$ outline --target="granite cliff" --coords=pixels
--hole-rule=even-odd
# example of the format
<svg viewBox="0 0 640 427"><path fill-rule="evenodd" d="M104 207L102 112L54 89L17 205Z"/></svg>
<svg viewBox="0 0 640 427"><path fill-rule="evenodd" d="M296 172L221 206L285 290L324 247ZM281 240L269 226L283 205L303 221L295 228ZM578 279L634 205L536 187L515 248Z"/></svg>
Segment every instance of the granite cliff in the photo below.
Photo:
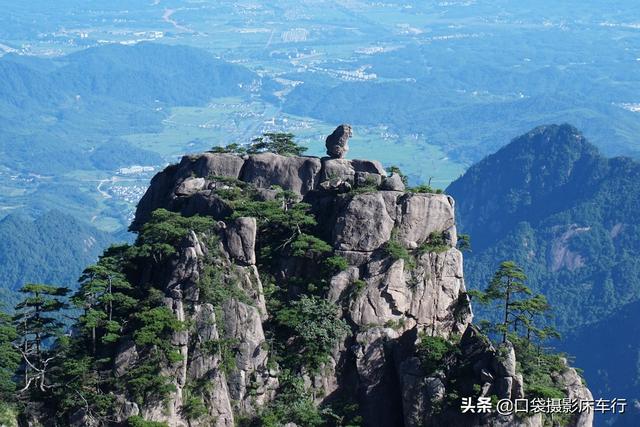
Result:
<svg viewBox="0 0 640 427"><path fill-rule="evenodd" d="M331 254L347 262L339 270L333 271L322 294L350 330L334 346L319 370L302 367L296 372L317 406L328 407L339 400L353 402L360 424L370 426L543 426L543 414L521 417L471 413L461 414L457 399L462 396L492 396L510 399L529 397L511 343L494 346L472 324L472 311L464 282L462 253L458 250L453 198L444 194L408 192L398 173L388 175L378 161L277 155L272 153L241 155L226 153L208 153L187 156L155 176L138 206L132 230L141 230L157 209L166 209L188 217L198 215L216 219L214 237L192 231L160 269L150 270L145 280L164 290L164 303L188 328L173 333L171 341L182 357L161 369L172 381L172 391L164 401L136 403L125 392L117 396L116 422L124 422L133 416L174 426L218 426L251 425L251 419L278 397L281 371L280 358L272 354L268 332L273 318L267 305L260 260L260 229L254 217L233 215L237 205L229 195L250 192L255 200L278 201L284 191L294 202L307 204L316 221L313 234L330 245ZM298 283L322 274L313 259L278 255L271 258L269 281L291 284L285 295L293 300L305 292ZM419 354L420 343L429 337L454 342L455 351L448 352L435 369L428 368ZM216 305L204 300L200 285L213 264L220 273L219 281L232 291ZM122 341L116 358L115 375L126 375L146 353L132 341ZM574 370L567 365L555 380L568 398L591 398L590 393ZM183 410L193 383L211 384L199 392L207 413L196 420ZM204 351L203 342L232 342L231 364L221 354ZM590 426L593 420L587 411L568 418L565 425ZM81 411L76 414L76 425L88 425L90 420ZM336 417L335 425L346 425Z"/></svg>

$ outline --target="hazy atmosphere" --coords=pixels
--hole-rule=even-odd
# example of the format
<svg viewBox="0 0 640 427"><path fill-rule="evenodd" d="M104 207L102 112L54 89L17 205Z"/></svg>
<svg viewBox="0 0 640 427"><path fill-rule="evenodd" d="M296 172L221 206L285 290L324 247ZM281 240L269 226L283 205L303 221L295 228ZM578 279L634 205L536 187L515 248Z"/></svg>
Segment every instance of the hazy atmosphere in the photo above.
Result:
<svg viewBox="0 0 640 427"><path fill-rule="evenodd" d="M431 413L408 413L407 395L419 394L400 373L371 385L360 364L374 335L396 342L394 363L399 373L410 330L416 344L424 331L450 340L437 363L445 362L471 322L499 344L501 333L537 335L538 357L514 345L523 396L576 398L555 366L577 367L593 399L627 399L626 414L596 413L594 425L625 427L640 424L640 164L640 1L495 0L387 1L66 0L18 2L0 0L0 294L7 314L29 291L18 292L28 282L70 287L69 297L87 282L86 266L118 256L123 289L159 289L174 298L169 289L189 274L178 268L184 238L164 243L174 247L148 268L154 224L164 223L194 235L215 225L188 222L187 217L229 222L220 231L228 256L216 269L252 268L246 283L262 282L255 295L217 294L211 309L228 311L228 299L263 311L257 319L236 323L261 330L264 371L278 372L258 386L251 404L232 393L250 393L232 379L258 374L233 367L215 380L231 390L228 414L210 402L223 400L216 392L181 388L170 417L143 406L132 383L104 386L111 398L135 403L141 422L166 422L168 426L205 425L354 425L480 425L477 419L448 418L446 409L463 397L446 368L442 376L444 402L412 404ZM487 287L504 261L510 260L522 269L529 294L546 300L535 329L526 315L500 325L501 313ZM331 350L307 365L286 352L299 344L294 333L311 298L319 314L328 301L344 310L331 330ZM55 425L139 425L105 409L87 402L83 419L74 404L46 395L44 385L36 397L18 397L15 409L36 412L34 401L56 402ZM124 321L99 359L94 328L92 357L110 368L131 339L141 346L132 325L149 325L138 318ZM235 262L229 234L244 217L253 219L255 254L241 258ZM313 216L287 239L277 234L292 223L269 217L268 197L283 201L284 211ZM407 288L418 282L442 291L453 316L421 308L429 298ZM288 415L276 402L308 392L314 416ZM229 336L229 321L214 334L223 360L223 340L237 356L254 337ZM405 400L390 403L389 417L376 420L376 387ZM72 330L70 318L86 320L87 308L70 299L71 315L58 315L61 330ZM202 394L208 418L186 416L188 397ZM375 287L383 289L381 301L398 298L391 306L364 308ZM250 166L262 150L286 155L268 166ZM302 154L324 159L291 172L290 158ZM349 151L333 157L327 137L341 124L335 134ZM497 375L494 388L476 382L468 390L500 397ZM365 396L335 408L351 385ZM310 372L328 367L354 373L315 378ZM376 190L383 196L348 207L342 197L367 198ZM415 204L400 197L390 205L388 193L400 191L424 201ZM115 243L126 243L131 252L108 252L102 252ZM538 356L546 351L567 353L567 361ZM404 291L383 284L394 279L398 267ZM558 418L560 425L592 425L576 418ZM385 257L403 265L386 269L374 263ZM473 320L452 307L473 304ZM282 372L307 382L291 389ZM427 347L414 344L425 371ZM325 156L349 162L330 170ZM383 166L361 166L352 159L378 161ZM152 295L134 296L153 310ZM291 133L282 152L276 136ZM334 290L343 281L359 291ZM58 334L43 340L54 351ZM302 284L324 274L322 284ZM260 187L285 194L264 196ZM353 253L367 253L367 263ZM152 216L160 208L168 217ZM363 350L349 354L356 343Z"/></svg>

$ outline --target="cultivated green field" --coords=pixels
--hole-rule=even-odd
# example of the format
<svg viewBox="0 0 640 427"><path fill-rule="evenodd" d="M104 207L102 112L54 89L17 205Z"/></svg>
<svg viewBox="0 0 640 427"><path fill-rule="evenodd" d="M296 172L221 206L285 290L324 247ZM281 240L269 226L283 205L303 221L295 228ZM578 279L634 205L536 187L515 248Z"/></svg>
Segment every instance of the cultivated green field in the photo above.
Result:
<svg viewBox="0 0 640 427"><path fill-rule="evenodd" d="M307 146L309 155L325 156L324 140L339 123L332 124L309 118L285 114L272 105L259 101L245 101L240 98L225 98L211 101L207 107L173 107L169 117L163 121L163 131L158 133L126 135L127 140L139 147L157 152L170 161L175 161L184 153L204 151L212 147L234 143L248 143L255 137L270 131L292 132L300 144ZM377 159L386 166L395 165L400 167L410 178L412 184L426 183L430 178L435 186L444 188L464 171L465 165L449 159L438 146L430 145L427 137L419 135L395 135L385 127L356 126L347 158Z"/></svg>

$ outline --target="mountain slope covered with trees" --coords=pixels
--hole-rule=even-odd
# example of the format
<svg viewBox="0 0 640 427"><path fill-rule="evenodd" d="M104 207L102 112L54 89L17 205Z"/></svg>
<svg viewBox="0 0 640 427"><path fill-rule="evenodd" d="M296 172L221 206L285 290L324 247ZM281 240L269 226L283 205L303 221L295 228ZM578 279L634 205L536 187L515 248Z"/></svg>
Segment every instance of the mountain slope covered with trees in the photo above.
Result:
<svg viewBox="0 0 640 427"><path fill-rule="evenodd" d="M18 297L17 291L26 283L51 283L72 287L86 265L93 263L106 247L115 237L78 221L72 217L56 211L50 211L33 220L24 216L13 214L0 220L0 255L0 295L7 308L11 308Z"/></svg>
<svg viewBox="0 0 640 427"><path fill-rule="evenodd" d="M568 125L539 127L514 140L502 149L473 166L446 190L457 199L459 228L472 236L472 250L466 257L465 272L471 288L483 288L500 260L514 259L527 271L532 289L545 295L555 309L546 323L556 326L568 339L568 345L557 344L576 355L577 364L585 369L589 383L600 394L631 398L640 397L639 338L622 325L636 325L640 320L638 312L631 309L640 299L640 225L636 217L640 209L640 164L628 158L605 158L574 128ZM607 329L606 338L597 342L585 341L604 336L597 333L603 328ZM605 319L619 319L610 324ZM622 350L626 357L619 358Z"/></svg>

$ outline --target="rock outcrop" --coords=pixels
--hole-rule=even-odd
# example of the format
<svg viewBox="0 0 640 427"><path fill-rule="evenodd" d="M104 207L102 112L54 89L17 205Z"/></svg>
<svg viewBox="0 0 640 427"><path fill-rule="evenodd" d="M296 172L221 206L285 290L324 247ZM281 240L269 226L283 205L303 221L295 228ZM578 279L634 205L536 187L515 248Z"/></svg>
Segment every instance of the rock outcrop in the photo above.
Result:
<svg viewBox="0 0 640 427"><path fill-rule="evenodd" d="M344 158L344 157L349 149L348 144L349 138L352 138L352 130L351 126L347 124L344 124L337 127L332 134L327 137L325 142L327 150L327 155L332 158Z"/></svg>
<svg viewBox="0 0 640 427"><path fill-rule="evenodd" d="M193 233L183 242L167 271L157 273L165 288L166 304L179 318L195 326L189 331L176 332L173 341L182 355L182 361L165 368L175 387L168 401L158 405L138 405L119 395L121 417L140 414L144 419L167 422L169 426L232 425L241 417L253 415L273 398L278 385L278 371L271 362L263 328L269 316L256 263L256 223L254 218L227 219L233 208L218 194L235 182L251 184L263 198L270 199L273 185L292 192L302 201L309 204L318 222L318 232L349 265L330 279L327 298L342 310L341 315L349 324L353 333L335 348L331 359L320 373L310 373L305 377L308 387L316 389L319 403L345 392L355 394L366 426L477 425L542 426L541 416L524 419L469 416L438 412L455 369L444 369L433 374L425 373L414 350L422 335L449 338L461 334L462 359L473 368L459 383L471 394L480 386L482 395L513 399L524 396L523 376L517 371L514 350L508 343L496 350L471 324L472 314L464 283L462 254L458 251L453 199L445 194L406 193L400 175L388 176L378 162L343 159L351 129L343 124L327 140L329 158L291 157L268 153L245 156L206 153L185 158L156 175L138 207L132 229L139 229L158 207L189 215L211 216L218 221L218 239L212 243ZM218 310L200 300L197 284L206 273L205 261L214 256L225 281L240 288L250 299L230 298ZM213 384L205 399L209 422L188 420L181 410L189 384L204 381ZM204 351L202 343L217 342L224 338L235 343L233 365L224 367L222 355ZM116 364L116 371L124 374L140 355L133 343L124 343ZM588 391L569 371L561 381L567 384L573 396L589 397ZM283 260L282 275L290 275L309 267L294 265L296 260ZM387 248L390 243L417 254L411 258L392 256ZM441 236L445 246L431 251L428 244L433 235ZM589 425L586 418L575 425Z"/></svg>
<svg viewBox="0 0 640 427"><path fill-rule="evenodd" d="M162 374L170 378L173 390L165 401L138 404L128 400L126 396L117 396L119 423L131 416L138 415L149 421L165 422L172 426L233 426L236 414L253 414L260 405L272 398L278 385L276 373L268 368L268 354L262 347L266 341L262 325L266 311L261 283L254 265L255 220L251 218L239 218L228 228L219 230L221 236L235 236L208 246L195 232L184 240L167 271L158 272L155 281L162 281L166 290L165 305L172 311L177 319L193 325L188 331L175 332L171 340L181 357L180 361L164 368ZM198 284L206 273L204 263L214 253L225 282L245 288L245 294L252 299L245 303L232 298L218 311L209 303L201 302ZM204 388L203 404L208 410L207 416L191 421L183 409L187 390L197 384L210 384ZM115 363L115 377L124 376L143 355L132 341L123 342ZM237 343L233 365L225 367L224 355L210 348L223 340ZM77 425L85 425L86 420L81 419Z"/></svg>

